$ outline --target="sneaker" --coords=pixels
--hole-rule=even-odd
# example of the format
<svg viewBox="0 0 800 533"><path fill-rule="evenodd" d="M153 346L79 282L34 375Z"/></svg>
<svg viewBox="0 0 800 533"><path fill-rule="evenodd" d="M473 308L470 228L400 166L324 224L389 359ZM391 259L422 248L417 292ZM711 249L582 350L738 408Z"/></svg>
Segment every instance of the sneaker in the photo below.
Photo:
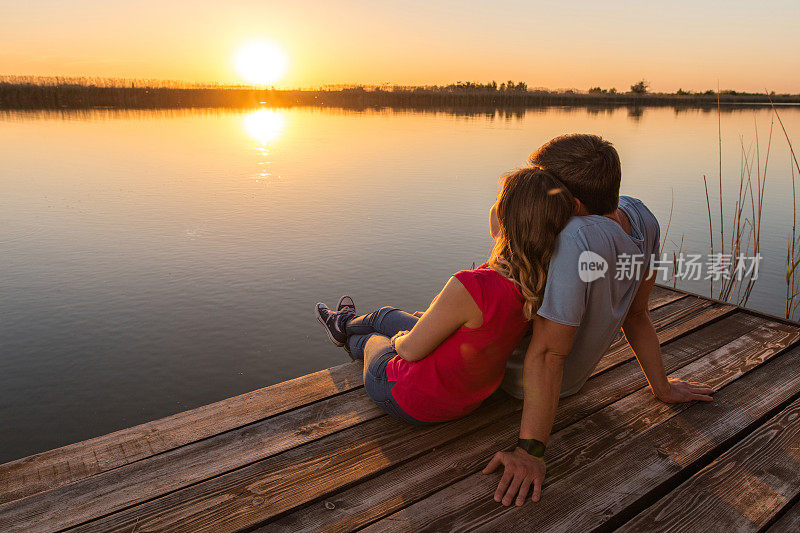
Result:
<svg viewBox="0 0 800 533"><path fill-rule="evenodd" d="M337 307L337 311L340 312L346 310L350 311L354 315L356 314L356 310L355 305L353 299L349 296L345 295L340 298Z"/></svg>
<svg viewBox="0 0 800 533"><path fill-rule="evenodd" d="M340 299L337 305L337 311L339 312L346 311L352 315L350 316L356 316L356 310L354 302L352 298L347 295L343 295ZM346 341L343 346L346 351L351 359L355 360Z"/></svg>
<svg viewBox="0 0 800 533"><path fill-rule="evenodd" d="M345 346L347 339L347 335L345 331L345 321L354 315L352 311L348 309L338 312L331 311L324 303L317 303L315 309L315 314L318 320L325 328L327 334L332 343L339 347Z"/></svg>

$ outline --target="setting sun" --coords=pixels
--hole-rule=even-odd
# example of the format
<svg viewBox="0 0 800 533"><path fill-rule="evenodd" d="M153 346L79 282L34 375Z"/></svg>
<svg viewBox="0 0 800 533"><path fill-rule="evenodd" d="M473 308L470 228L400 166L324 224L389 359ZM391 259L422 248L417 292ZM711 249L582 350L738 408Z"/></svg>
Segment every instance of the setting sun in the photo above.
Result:
<svg viewBox="0 0 800 533"><path fill-rule="evenodd" d="M240 76L248 82L258 84L265 85L274 83L282 78L288 67L288 59L286 55L279 47L272 43L263 41L258 41L247 44L238 50L235 59L235 67Z"/></svg>

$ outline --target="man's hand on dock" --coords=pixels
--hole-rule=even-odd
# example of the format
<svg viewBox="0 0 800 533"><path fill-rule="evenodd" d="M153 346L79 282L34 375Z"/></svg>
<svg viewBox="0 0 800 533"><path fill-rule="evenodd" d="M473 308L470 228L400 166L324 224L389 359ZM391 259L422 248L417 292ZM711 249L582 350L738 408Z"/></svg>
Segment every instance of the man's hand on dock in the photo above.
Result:
<svg viewBox="0 0 800 533"><path fill-rule="evenodd" d="M703 383L686 381L677 379L669 379L667 390L661 391L654 391L654 395L662 401L666 403L677 403L693 401L701 401L710 402L714 400L711 395L715 392L713 388Z"/></svg>
<svg viewBox="0 0 800 533"><path fill-rule="evenodd" d="M495 471L499 465L503 465L504 471L494 495L495 501L500 502L507 507L515 501L517 506L523 505L530 490L533 486L532 501L536 502L540 501L542 486L545 476L546 469L544 460L534 457L517 446L512 452L497 452L483 471L483 474L489 474Z"/></svg>

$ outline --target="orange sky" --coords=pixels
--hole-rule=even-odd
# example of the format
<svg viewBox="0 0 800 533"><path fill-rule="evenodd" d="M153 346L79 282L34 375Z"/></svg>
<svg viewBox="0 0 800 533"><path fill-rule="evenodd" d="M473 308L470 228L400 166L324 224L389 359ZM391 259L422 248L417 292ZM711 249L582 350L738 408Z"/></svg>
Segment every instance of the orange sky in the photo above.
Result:
<svg viewBox="0 0 800 533"><path fill-rule="evenodd" d="M0 74L90 76L237 83L242 81L232 65L236 50L249 41L262 38L279 44L289 56L289 71L277 85L284 87L311 87L340 83L440 84L460 80L523 80L531 87L586 89L595 85L624 89L642 77L651 81L653 90L703 90L719 86L741 90L800 93L800 38L795 28L800 17L800 1L776 0L767 8L752 2L729 1L625 2L496 1L491 6L439 0L398 2L358 1L242 1L214 2L202 0L120 2L41 0L35 3L5 3L0 20Z"/></svg>

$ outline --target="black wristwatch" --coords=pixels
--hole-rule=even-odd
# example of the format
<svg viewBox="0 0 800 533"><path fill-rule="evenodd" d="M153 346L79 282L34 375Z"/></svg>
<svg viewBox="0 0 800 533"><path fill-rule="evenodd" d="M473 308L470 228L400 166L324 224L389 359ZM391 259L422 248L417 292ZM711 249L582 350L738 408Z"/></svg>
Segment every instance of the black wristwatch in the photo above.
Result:
<svg viewBox="0 0 800 533"><path fill-rule="evenodd" d="M534 439L525 439L519 438L517 443L517 447L521 448L529 454L535 457L539 458L543 458L546 448L545 444L538 440Z"/></svg>

